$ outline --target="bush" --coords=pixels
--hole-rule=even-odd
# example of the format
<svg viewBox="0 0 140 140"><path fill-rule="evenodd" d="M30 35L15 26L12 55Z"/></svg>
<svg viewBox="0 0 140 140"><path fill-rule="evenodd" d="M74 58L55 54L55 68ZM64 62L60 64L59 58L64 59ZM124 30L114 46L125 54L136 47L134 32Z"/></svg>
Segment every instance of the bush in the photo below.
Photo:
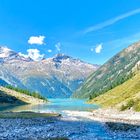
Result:
<svg viewBox="0 0 140 140"><path fill-rule="evenodd" d="M125 109L129 109L134 106L135 102L132 98L131 100L130 100L125 104L127 105L122 105L120 109L122 111L127 110Z"/></svg>
<svg viewBox="0 0 140 140"><path fill-rule="evenodd" d="M129 109L134 106L135 102L132 98L131 101L130 99L127 103L127 108Z"/></svg>
<svg viewBox="0 0 140 140"><path fill-rule="evenodd" d="M123 111L127 109L128 108L124 105L122 105L120 109L120 111Z"/></svg>

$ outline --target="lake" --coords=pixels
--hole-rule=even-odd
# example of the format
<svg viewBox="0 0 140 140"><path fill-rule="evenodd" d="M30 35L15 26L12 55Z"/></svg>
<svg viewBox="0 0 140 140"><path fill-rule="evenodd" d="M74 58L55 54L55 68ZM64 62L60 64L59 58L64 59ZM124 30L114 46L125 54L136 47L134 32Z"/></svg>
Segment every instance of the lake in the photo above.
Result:
<svg viewBox="0 0 140 140"><path fill-rule="evenodd" d="M64 113L62 112L66 110L71 111L91 111L100 107L98 105L90 104L86 104L86 100L74 99L67 99L69 98L63 99L51 99L53 98L47 100L49 100L49 103L45 104L35 105L25 105L12 107L10 106L2 107L1 106L0 111L27 111L44 112L53 112Z"/></svg>

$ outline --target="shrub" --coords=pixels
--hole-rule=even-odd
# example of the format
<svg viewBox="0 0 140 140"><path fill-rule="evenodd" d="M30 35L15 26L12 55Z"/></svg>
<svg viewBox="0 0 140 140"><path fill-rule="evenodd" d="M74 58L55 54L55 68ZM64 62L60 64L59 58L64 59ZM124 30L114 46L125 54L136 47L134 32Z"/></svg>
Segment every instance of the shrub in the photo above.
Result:
<svg viewBox="0 0 140 140"><path fill-rule="evenodd" d="M131 101L130 99L127 103L127 108L129 109L134 106L135 102L132 98Z"/></svg>
<svg viewBox="0 0 140 140"><path fill-rule="evenodd" d="M120 109L120 111L123 111L127 109L128 108L124 105L122 105Z"/></svg>
<svg viewBox="0 0 140 140"><path fill-rule="evenodd" d="M120 109L122 111L127 110L125 109L129 109L134 106L135 102L132 98L131 100L130 100L125 104L127 105L122 105Z"/></svg>

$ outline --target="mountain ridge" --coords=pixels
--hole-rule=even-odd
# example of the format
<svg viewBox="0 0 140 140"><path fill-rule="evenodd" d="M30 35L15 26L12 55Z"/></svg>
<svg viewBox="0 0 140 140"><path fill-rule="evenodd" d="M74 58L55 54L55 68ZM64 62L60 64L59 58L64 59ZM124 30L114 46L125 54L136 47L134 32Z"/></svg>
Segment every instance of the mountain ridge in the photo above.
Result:
<svg viewBox="0 0 140 140"><path fill-rule="evenodd" d="M132 70L135 65L140 59L140 41L135 43L134 43L127 48L124 49L120 52L110 59L104 64L96 71L90 75L80 88L78 88L72 97L77 98L93 98L99 95L104 93L120 84L121 84L127 80L127 79L131 78L132 74Z"/></svg>
<svg viewBox="0 0 140 140"><path fill-rule="evenodd" d="M88 76L99 67L98 65L94 65L87 63L84 62L78 59L73 58L64 54L58 54L51 58L43 59L39 61L34 61L28 58L22 58L24 57L17 54L19 53L13 54L20 56L17 58L18 57L14 57L8 58L10 57L3 58L3 60L0 64L0 67L10 72L12 76L16 78L21 82L18 83L21 83L20 87L23 86L28 89L32 91L36 91L37 92L42 93L43 96L48 97L70 97L73 92L80 86L87 77ZM1 73L0 77L2 78ZM3 79L6 79L5 76ZM15 85L18 86L20 85Z"/></svg>

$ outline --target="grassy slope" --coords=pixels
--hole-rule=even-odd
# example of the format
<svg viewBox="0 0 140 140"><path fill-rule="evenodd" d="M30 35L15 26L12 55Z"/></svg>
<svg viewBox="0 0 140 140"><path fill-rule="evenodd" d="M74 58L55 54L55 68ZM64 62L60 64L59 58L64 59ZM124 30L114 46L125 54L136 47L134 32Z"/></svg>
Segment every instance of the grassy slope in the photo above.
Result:
<svg viewBox="0 0 140 140"><path fill-rule="evenodd" d="M106 108L110 107L114 108L121 109L123 105L126 106L128 106L128 108L127 107L124 109L128 109L130 105L132 107L137 111L140 111L140 73L137 73L136 75L129 80L124 83L123 84L118 86L111 90L110 90L104 94L97 97L89 101L89 103L95 103L99 104L104 107Z"/></svg>
<svg viewBox="0 0 140 140"><path fill-rule="evenodd" d="M0 91L6 95L7 95L6 99L9 95L9 98L11 96L15 98L20 101L24 102L26 104L38 104L45 103L45 101L41 99L36 98L25 94L21 93L15 91L4 87L0 87ZM0 94L1 96L3 95L1 94Z"/></svg>

